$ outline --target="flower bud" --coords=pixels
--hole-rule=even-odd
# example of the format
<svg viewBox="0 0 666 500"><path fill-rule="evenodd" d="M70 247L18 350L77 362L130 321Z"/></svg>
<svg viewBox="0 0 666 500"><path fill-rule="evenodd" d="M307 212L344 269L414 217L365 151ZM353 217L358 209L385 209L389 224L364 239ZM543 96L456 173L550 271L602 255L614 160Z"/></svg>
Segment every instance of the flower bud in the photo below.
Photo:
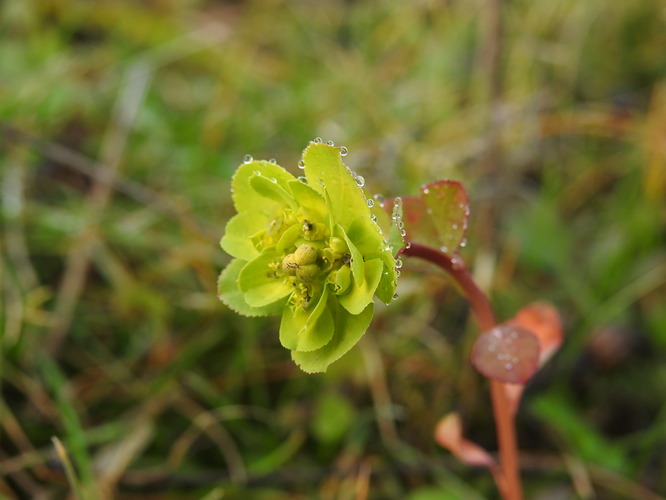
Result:
<svg viewBox="0 0 666 500"><path fill-rule="evenodd" d="M306 282L312 281L317 278L320 274L320 268L315 264L300 265L296 270L296 277Z"/></svg>
<svg viewBox="0 0 666 500"><path fill-rule="evenodd" d="M315 264L319 256L319 253L317 249L309 245L302 244L296 250L293 255L295 263L301 266L311 264Z"/></svg>
<svg viewBox="0 0 666 500"><path fill-rule="evenodd" d="M347 253L348 249L347 245L344 239L336 237L332 237L330 240L330 247L335 253L342 254Z"/></svg>

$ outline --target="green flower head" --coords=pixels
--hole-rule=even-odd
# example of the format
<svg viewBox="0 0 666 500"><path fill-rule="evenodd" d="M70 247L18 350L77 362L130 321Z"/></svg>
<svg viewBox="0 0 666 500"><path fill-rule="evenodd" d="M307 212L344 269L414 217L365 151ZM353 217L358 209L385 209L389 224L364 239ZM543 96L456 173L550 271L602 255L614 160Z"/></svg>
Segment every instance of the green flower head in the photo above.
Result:
<svg viewBox="0 0 666 500"><path fill-rule="evenodd" d="M221 274L218 285L219 297L232 309L247 316L282 315L279 334L281 344L292 352L292 359L306 372L321 372L355 345L368 328L374 311L373 295L388 304L394 296L396 284L396 260L380 224L388 227L388 216L367 197L359 185L363 183L341 162L340 149L315 141L305 148L300 166L306 175L297 179L274 162L249 161L239 167L232 180L233 202L238 213L228 221L221 247L234 258Z"/></svg>

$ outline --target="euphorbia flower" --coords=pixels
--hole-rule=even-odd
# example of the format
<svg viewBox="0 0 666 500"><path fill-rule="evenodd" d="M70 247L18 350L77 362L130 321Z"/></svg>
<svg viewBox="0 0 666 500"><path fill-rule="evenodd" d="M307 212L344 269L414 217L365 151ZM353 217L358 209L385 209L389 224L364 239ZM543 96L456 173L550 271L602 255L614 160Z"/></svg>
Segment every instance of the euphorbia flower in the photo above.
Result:
<svg viewBox="0 0 666 500"><path fill-rule="evenodd" d="M369 326L374 310L373 295L386 303L391 302L396 286L396 260L385 235L377 223L389 219L382 210L373 208L373 200L366 198L359 181L341 161L340 149L315 141L305 149L299 167L304 169L305 176L296 178L273 162L249 161L239 167L232 180L233 202L238 213L228 223L220 246L234 258L221 274L218 289L220 298L238 313L250 316L282 314L279 335L281 344L291 351L293 360L306 372L323 371L356 344Z"/></svg>

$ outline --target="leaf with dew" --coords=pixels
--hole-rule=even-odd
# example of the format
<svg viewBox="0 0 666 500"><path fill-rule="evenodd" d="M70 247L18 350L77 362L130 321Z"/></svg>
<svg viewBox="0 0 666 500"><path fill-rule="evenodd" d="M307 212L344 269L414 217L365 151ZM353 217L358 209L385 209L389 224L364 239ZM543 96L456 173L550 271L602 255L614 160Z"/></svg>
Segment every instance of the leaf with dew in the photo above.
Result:
<svg viewBox="0 0 666 500"><path fill-rule="evenodd" d="M473 348L471 361L477 370L487 377L499 381L515 384L523 384L537 371L540 351L539 341L533 333L522 328L508 324L502 324L480 335Z"/></svg>
<svg viewBox="0 0 666 500"><path fill-rule="evenodd" d="M469 213L468 195L460 182L451 180L441 180L426 185L421 188L421 192L425 207L437 235L440 249L448 255L454 255L465 242Z"/></svg>

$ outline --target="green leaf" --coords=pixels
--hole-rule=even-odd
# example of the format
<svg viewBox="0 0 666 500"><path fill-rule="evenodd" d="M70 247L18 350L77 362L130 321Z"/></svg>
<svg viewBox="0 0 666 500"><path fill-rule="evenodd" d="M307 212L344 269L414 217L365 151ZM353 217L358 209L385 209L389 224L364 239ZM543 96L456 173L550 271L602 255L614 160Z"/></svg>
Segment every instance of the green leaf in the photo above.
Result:
<svg viewBox="0 0 666 500"><path fill-rule="evenodd" d="M246 266L247 262L239 259L234 259L230 263L222 272L218 280L218 297L231 309L240 314L247 316L260 316L277 315L281 313L283 308L283 302L281 301L262 307L252 307L245 302L244 294L240 289L238 285L238 277L242 269Z"/></svg>
<svg viewBox="0 0 666 500"><path fill-rule="evenodd" d="M272 201L261 195L251 186L251 179L257 172L267 178L272 178L276 179L277 184L284 189L288 189L288 182L295 180L294 177L280 166L266 161L253 161L253 162L241 164L232 178L232 196L237 212L257 212L263 214L268 217L272 215L275 209L281 205L279 203Z"/></svg>
<svg viewBox="0 0 666 500"><path fill-rule="evenodd" d="M319 349L331 340L334 330L333 316L328 308L329 288L325 286L315 309L303 311L300 307L294 312L288 304L284 307L280 330L280 341L283 346L291 350L307 352Z"/></svg>
<svg viewBox="0 0 666 500"><path fill-rule="evenodd" d="M383 262L384 268L379 285L375 293L384 303L389 303L395 293L396 283L396 260L393 256L392 250L390 246L385 240L381 231L371 220L360 217L355 220L347 232L350 241L354 243L367 261L377 257Z"/></svg>
<svg viewBox="0 0 666 500"><path fill-rule="evenodd" d="M261 174L255 173L250 179L250 186L259 194L265 198L272 200L282 206L289 206L293 208L297 207L296 203L289 192L285 188L278 184L277 179L266 177Z"/></svg>
<svg viewBox="0 0 666 500"><path fill-rule="evenodd" d="M233 257L245 260L249 260L259 255L259 251L255 247L251 240L252 237L265 228L266 219L252 212L243 212L236 215L229 220L225 229L225 233L220 242L222 249Z"/></svg>
<svg viewBox="0 0 666 500"><path fill-rule="evenodd" d="M370 211L365 196L347 167L342 163L338 148L324 144L311 142L303 153L303 159L305 163L305 173L309 184L323 196L327 193L330 200L331 214L335 223L340 224L345 230L349 228L354 219L362 215L370 216Z"/></svg>
<svg viewBox="0 0 666 500"><path fill-rule="evenodd" d="M362 284L364 279L364 263L362 254L352 242L342 227L339 224L336 228L336 236L344 239L347 244L351 257L350 265L354 279L357 284Z"/></svg>
<svg viewBox="0 0 666 500"><path fill-rule="evenodd" d="M277 301L292 293L293 289L292 285L285 279L274 277L269 264L275 261L278 254L273 251L266 251L247 263L238 276L238 282L240 290L245 293L245 300L251 307L262 307Z"/></svg>
<svg viewBox="0 0 666 500"><path fill-rule="evenodd" d="M365 262L364 270L365 274L364 280L360 285L354 284L348 293L340 296L339 299L340 304L350 313L354 315L359 314L373 301L373 296L381 278L383 267L383 262L379 259L375 259Z"/></svg>
<svg viewBox="0 0 666 500"><path fill-rule="evenodd" d="M309 352L292 351L292 358L301 369L308 373L325 372L328 366L350 350L360 339L367 329L372 319L374 308L374 303L369 304L359 315L352 315L335 301L329 302L334 321L335 327L333 338L322 348Z"/></svg>
<svg viewBox="0 0 666 500"><path fill-rule="evenodd" d="M325 200L319 192L312 187L300 181L296 180L289 182L289 188L293 197L303 209L303 214L307 219L323 222L328 220L328 208Z"/></svg>
<svg viewBox="0 0 666 500"><path fill-rule="evenodd" d="M469 213L468 197L464 188L460 182L449 180L441 180L421 187L422 196L437 232L441 250L450 255L455 254L465 238Z"/></svg>

